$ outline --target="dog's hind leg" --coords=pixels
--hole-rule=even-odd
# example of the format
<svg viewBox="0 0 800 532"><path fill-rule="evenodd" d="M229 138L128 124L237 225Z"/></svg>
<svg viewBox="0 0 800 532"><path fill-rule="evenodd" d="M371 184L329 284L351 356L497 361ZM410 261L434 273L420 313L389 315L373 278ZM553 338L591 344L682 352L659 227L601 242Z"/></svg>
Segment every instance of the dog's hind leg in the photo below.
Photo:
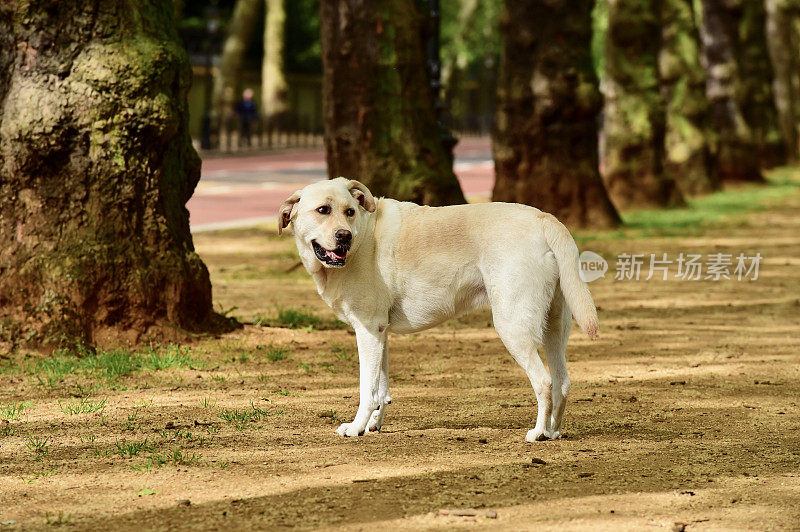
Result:
<svg viewBox="0 0 800 532"><path fill-rule="evenodd" d="M382 426L383 419L388 405L391 404L392 399L389 391L388 370L388 342L384 342L383 354L380 377L378 387L378 392L379 406L372 414L367 426L367 431L380 431Z"/></svg>
<svg viewBox="0 0 800 532"><path fill-rule="evenodd" d="M550 427L552 410L551 379L537 351L537 347L542 341L544 324L548 306L544 301L550 302L552 296L554 284L534 282L525 284L521 294L519 287L515 287L514 294L490 295L495 328L504 344L514 359L525 371L535 392L538 410L536 425L525 435L528 442L550 439L554 436Z"/></svg>
<svg viewBox="0 0 800 532"><path fill-rule="evenodd" d="M567 343L572 325L572 316L559 287L557 287L554 294L544 333L543 344L552 381L552 401L553 407L550 426L553 438L559 438L563 416L570 387L570 381L566 365L565 352Z"/></svg>

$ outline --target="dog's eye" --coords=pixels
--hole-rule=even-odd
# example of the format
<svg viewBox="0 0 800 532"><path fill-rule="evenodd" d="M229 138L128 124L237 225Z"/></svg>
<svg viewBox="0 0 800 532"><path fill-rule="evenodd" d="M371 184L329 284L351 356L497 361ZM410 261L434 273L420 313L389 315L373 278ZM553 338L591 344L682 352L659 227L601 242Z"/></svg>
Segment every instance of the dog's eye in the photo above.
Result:
<svg viewBox="0 0 800 532"><path fill-rule="evenodd" d="M326 205L324 205L317 208L316 211L321 214L325 215L330 214L330 207Z"/></svg>
<svg viewBox="0 0 800 532"><path fill-rule="evenodd" d="M345 210L345 214L349 217L354 216L355 212L355 210L351 208L349 208Z"/></svg>

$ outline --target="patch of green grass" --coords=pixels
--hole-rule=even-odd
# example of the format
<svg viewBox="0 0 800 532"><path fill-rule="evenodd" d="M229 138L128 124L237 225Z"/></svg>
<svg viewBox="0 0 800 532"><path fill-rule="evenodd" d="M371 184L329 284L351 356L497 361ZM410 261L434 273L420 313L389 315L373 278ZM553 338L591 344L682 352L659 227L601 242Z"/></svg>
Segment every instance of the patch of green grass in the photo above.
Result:
<svg viewBox="0 0 800 532"><path fill-rule="evenodd" d="M81 398L76 400L63 403L63 405L59 400L59 405L63 413L73 415L98 412L104 410L106 406L107 400L96 401L92 401L87 398Z"/></svg>
<svg viewBox="0 0 800 532"><path fill-rule="evenodd" d="M17 428L6 421L0 425L0 436L4 437L8 437L13 436L17 433Z"/></svg>
<svg viewBox="0 0 800 532"><path fill-rule="evenodd" d="M624 224L619 230L605 233L582 232L576 236L576 241L581 242L601 239L629 238L633 236L682 236L701 234L705 229L716 226L722 222L742 218L744 214L764 209L771 204L784 198L800 187L800 169L786 167L769 171L768 184L754 184L740 185L700 197L689 199L685 207L677 208L637 210L621 214Z"/></svg>
<svg viewBox="0 0 800 532"><path fill-rule="evenodd" d="M10 421L15 420L19 420L22 413L24 409L30 406L30 402L23 401L23 402L0 405L0 420L5 420Z"/></svg>
<svg viewBox="0 0 800 532"><path fill-rule="evenodd" d="M113 383L123 377L142 370L160 370L179 367L194 367L202 365L202 361L192 357L188 348L171 344L163 352L150 349L143 353L137 353L122 349L108 350L99 350L93 353L80 349L73 351L61 350L51 357L39 359L28 366L28 372L34 375L40 384L52 387L62 382L69 376L81 376L107 383ZM79 395L87 395L96 385L90 385L86 388L78 383Z"/></svg>
<svg viewBox="0 0 800 532"><path fill-rule="evenodd" d="M187 347L172 344L168 346L163 352L151 351L149 356L145 357L144 365L144 369L161 370L170 368L197 367L202 367L202 361L191 356L191 350Z"/></svg>
<svg viewBox="0 0 800 532"><path fill-rule="evenodd" d="M179 449L173 449L158 452L152 451L145 463L134 467L136 471L148 471L155 467L159 468L165 465L190 465L199 463L203 456L193 453L189 453Z"/></svg>
<svg viewBox="0 0 800 532"><path fill-rule="evenodd" d="M283 346L274 346L272 343L268 346L259 346L258 349L264 352L268 360L275 362L288 358L290 351L287 347Z"/></svg>
<svg viewBox="0 0 800 532"><path fill-rule="evenodd" d="M48 511L45 514L45 524L53 526L59 526L71 523L71 518L72 514L59 511L58 514L51 515Z"/></svg>
<svg viewBox="0 0 800 532"><path fill-rule="evenodd" d="M322 330L343 329L348 327L346 324L338 320L324 320L313 313L301 310L293 309L279 309L277 317L258 317L253 321L254 325L273 327L280 327L293 329L318 330Z"/></svg>
<svg viewBox="0 0 800 532"><path fill-rule="evenodd" d="M138 412L133 412L127 416L127 421L124 429L134 432L141 429L141 424L138 419Z"/></svg>
<svg viewBox="0 0 800 532"><path fill-rule="evenodd" d="M135 442L127 442L127 440L123 440L120 442L116 442L116 450L115 454L125 457L133 457L144 451L151 451L154 449L149 444L147 438L146 440Z"/></svg>
<svg viewBox="0 0 800 532"><path fill-rule="evenodd" d="M331 353L333 356L335 358L342 361L353 361L354 357L353 353L347 350L347 348L334 342L331 346Z"/></svg>
<svg viewBox="0 0 800 532"><path fill-rule="evenodd" d="M251 401L251 409L223 409L220 413L220 418L227 422L232 423L239 430L245 429L250 423L262 420L271 416L283 414L284 410L276 411L272 411L260 408Z"/></svg>
<svg viewBox="0 0 800 532"><path fill-rule="evenodd" d="M38 459L48 454L49 454L51 441L46 437L43 438L38 436L29 434L26 440L26 446L34 457Z"/></svg>
<svg viewBox="0 0 800 532"><path fill-rule="evenodd" d="M37 480L50 477L54 474L57 469L57 466L53 466L48 470L36 473L35 473L29 477L27 477L20 475L19 477L23 482L27 484L31 484Z"/></svg>
<svg viewBox="0 0 800 532"><path fill-rule="evenodd" d="M210 408L216 405L216 401L212 401L209 397L205 397L200 400L201 407L205 408Z"/></svg>

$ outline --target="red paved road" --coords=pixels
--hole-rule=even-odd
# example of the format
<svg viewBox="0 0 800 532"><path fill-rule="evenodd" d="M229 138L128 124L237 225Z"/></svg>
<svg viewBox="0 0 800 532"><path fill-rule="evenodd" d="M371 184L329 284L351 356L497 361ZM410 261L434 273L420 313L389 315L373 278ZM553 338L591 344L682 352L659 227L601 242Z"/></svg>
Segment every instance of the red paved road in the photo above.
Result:
<svg viewBox="0 0 800 532"><path fill-rule="evenodd" d="M204 158L200 185L188 204L191 227L195 231L246 225L253 223L274 220L279 204L293 191L309 183L326 178L324 151L320 149L303 149L253 155ZM491 159L490 142L488 138L468 138L460 141L455 150L456 159L455 171L467 198L484 198L490 196L494 180L494 171Z"/></svg>

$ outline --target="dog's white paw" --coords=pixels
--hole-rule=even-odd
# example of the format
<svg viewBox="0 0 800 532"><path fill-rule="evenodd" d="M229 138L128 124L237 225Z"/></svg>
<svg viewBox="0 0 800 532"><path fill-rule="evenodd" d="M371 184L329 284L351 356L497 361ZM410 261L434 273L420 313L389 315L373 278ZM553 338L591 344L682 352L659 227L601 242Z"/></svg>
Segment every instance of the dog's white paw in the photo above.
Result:
<svg viewBox="0 0 800 532"><path fill-rule="evenodd" d="M383 417L380 408L372 413L366 429L368 431L380 431L382 426L382 421Z"/></svg>
<svg viewBox="0 0 800 532"><path fill-rule="evenodd" d="M534 429L529 430L525 438L527 442L545 441L559 438L561 434L560 432L554 432L546 430L538 429L534 428Z"/></svg>
<svg viewBox="0 0 800 532"><path fill-rule="evenodd" d="M354 437L363 435L364 431L356 427L351 423L342 423L336 430L337 434L341 436L348 437Z"/></svg>

